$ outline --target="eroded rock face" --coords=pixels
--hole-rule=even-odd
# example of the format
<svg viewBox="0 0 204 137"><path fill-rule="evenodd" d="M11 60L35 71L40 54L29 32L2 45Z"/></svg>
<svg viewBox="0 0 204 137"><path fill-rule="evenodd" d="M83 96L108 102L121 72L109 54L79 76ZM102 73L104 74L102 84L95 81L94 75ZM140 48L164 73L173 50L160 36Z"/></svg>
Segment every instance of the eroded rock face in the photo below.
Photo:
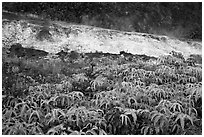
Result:
<svg viewBox="0 0 204 137"><path fill-rule="evenodd" d="M30 23L24 20L16 21L15 20L11 21L3 19L2 36L3 42L3 46L9 46L15 43L20 43L24 47L33 47L37 49L56 54L62 50L72 50L80 52L100 52L118 54L123 51L134 54L138 54L157 57L161 55L166 55L172 51L176 51L182 53L186 59L191 54L195 54L202 55L202 51L201 42L187 42L174 39L164 36L160 36L148 34L132 32L125 32L113 30L99 28L90 26L80 25L72 25L64 23L56 22L51 22L49 27L49 31L44 32L47 36L44 40L44 36L40 37L39 36L43 31L41 26L37 23Z"/></svg>

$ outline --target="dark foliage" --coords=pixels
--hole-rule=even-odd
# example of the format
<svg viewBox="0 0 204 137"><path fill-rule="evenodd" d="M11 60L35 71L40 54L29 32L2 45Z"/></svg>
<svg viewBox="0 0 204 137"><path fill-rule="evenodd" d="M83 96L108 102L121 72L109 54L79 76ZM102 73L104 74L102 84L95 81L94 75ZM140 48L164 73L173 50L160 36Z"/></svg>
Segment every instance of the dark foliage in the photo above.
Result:
<svg viewBox="0 0 204 137"><path fill-rule="evenodd" d="M162 2L158 3L156 2L152 3L136 2L122 2L112 2L108 3L104 2L96 2L92 3L88 2L71 2L63 3L51 2L47 3L39 2L38 3L34 2L25 3L19 2L11 2L13 3L3 2L3 9L14 12L23 13L30 13L38 15L44 17L44 19L60 20L75 23L79 23L89 25L97 26L106 28L115 29L126 31L135 31L153 33L158 34L162 34L178 38L199 39L201 40L202 36L202 2L184 2L186 3L178 2Z"/></svg>
<svg viewBox="0 0 204 137"><path fill-rule="evenodd" d="M195 63L194 66L190 66L180 53L172 51L171 54L157 58L153 58L143 55L131 55L123 51L121 53L129 56L114 55L103 53L90 53L82 54L75 52L69 52L65 53L62 51L57 55L65 54L64 62L55 56L48 58L33 58L10 56L3 54L2 71L2 133L5 135L33 135L39 134L56 135L102 135L106 134L111 135L139 135L143 134L154 135L194 135L201 134L202 122L202 68ZM20 44L16 44L11 47L13 47L22 48Z"/></svg>
<svg viewBox="0 0 204 137"><path fill-rule="evenodd" d="M22 45L18 43L11 45L11 48L8 50L10 50L10 54L11 56L16 55L18 57L27 57L29 58L34 57L38 57L47 56L48 54L49 53L42 50L38 50L36 49L26 48L22 47Z"/></svg>

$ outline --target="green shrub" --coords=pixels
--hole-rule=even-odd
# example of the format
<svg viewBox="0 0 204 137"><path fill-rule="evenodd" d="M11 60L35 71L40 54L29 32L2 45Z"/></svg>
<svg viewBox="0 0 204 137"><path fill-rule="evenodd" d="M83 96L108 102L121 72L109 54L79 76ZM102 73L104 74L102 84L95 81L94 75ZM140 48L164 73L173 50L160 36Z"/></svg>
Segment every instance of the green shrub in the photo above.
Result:
<svg viewBox="0 0 204 137"><path fill-rule="evenodd" d="M64 62L59 59L55 59L51 58L47 59L33 59L19 58L15 56L11 57L5 56L2 63L2 94L2 134L7 135L13 134L28 135L35 134L78 135L128 135L140 135L144 134L153 135L169 135L192 134L201 134L202 124L202 94L202 68L195 66L188 66L177 57L169 56L160 57L157 61L144 61L142 57L132 61L125 61L121 63L121 57L117 56L113 59L107 55L94 57L88 56L84 58L80 58L78 53L74 53L72 58L74 63ZM181 61L179 67L174 61Z"/></svg>

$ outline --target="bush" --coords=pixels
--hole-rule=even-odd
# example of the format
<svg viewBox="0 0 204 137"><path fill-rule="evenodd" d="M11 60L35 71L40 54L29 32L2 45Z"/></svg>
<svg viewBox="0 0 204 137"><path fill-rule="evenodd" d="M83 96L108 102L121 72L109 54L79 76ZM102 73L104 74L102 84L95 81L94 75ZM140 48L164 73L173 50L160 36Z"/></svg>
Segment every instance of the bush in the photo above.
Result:
<svg viewBox="0 0 204 137"><path fill-rule="evenodd" d="M4 57L3 64L2 87L3 91L2 102L2 134L6 135L15 134L27 135L34 134L45 134L68 135L78 134L79 135L112 135L123 134L140 135L144 134L153 135L162 135L201 134L202 128L202 74L202 69L197 66L189 66L184 62L178 66L173 62L182 59L170 55L158 58L157 62L143 60L143 56L137 57L137 61L131 61L123 60L122 62L119 54L114 60L110 55L101 53L103 56L87 56L85 58L79 58L73 63L64 62L59 59L29 59L13 57ZM69 75L62 74L62 68L66 71ZM130 55L132 58L137 55ZM84 65L79 63L84 61ZM90 69L90 75L87 74ZM77 53L77 56L81 54Z"/></svg>

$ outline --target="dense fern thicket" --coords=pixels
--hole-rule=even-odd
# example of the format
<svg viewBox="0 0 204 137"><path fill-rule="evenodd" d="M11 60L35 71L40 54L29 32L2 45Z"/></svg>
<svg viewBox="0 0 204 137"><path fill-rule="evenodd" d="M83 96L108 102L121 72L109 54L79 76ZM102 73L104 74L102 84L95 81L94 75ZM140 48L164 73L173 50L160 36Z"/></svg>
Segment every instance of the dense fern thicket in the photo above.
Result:
<svg viewBox="0 0 204 137"><path fill-rule="evenodd" d="M115 29L125 31L132 31L150 33L165 35L177 38L184 39L194 39L202 40L202 2L137 2L91 2L69 2L65 3L49 2L9 2L4 2L2 5L3 9L8 11L26 14L33 14L35 18L37 14L44 19L47 19L65 21L73 23L78 23L86 25L90 25L104 28Z"/></svg>
<svg viewBox="0 0 204 137"><path fill-rule="evenodd" d="M139 135L143 134L158 135L171 135L202 134L202 66L192 61L194 56L190 59L184 59L181 54L174 52L168 55L157 58L153 58L145 56L133 55L122 52L118 55L99 53L92 53L80 54L76 52L72 52L68 53L61 58L56 55L51 55L44 57L34 57L30 58L22 57L18 57L14 54L10 54L3 49L3 60L2 64L3 70L2 80L3 84L2 99L2 133L5 135L19 134L20 135L34 135L38 134L57 135L102 135L106 134L111 135Z"/></svg>

